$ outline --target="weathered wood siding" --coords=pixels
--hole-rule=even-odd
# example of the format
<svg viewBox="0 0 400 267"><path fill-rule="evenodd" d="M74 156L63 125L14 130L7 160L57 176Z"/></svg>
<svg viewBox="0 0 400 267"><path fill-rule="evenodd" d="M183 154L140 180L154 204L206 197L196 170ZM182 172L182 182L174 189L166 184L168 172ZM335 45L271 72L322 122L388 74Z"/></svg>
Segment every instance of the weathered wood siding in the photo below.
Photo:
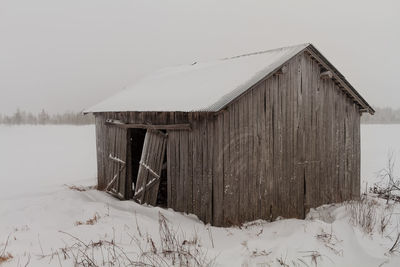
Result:
<svg viewBox="0 0 400 267"><path fill-rule="evenodd" d="M218 225L236 224L260 218L267 219L279 216L302 218L309 207L314 207L327 203L331 203L359 197L360 187L360 108L337 86L333 79L320 79L320 66L309 55L304 53L292 59L287 65L287 73L275 75L259 83L241 97L218 116L216 126L216 133L213 138L217 148L214 164L213 191L214 198L213 215L213 224Z"/></svg>
<svg viewBox="0 0 400 267"><path fill-rule="evenodd" d="M160 124L191 123L192 131L168 130L167 151L168 175L168 207L181 211L195 214L204 222L216 225L225 225L238 224L259 218L268 219L280 216L302 218L310 207L359 197L360 187L360 109L332 79L320 79L320 65L306 52L295 57L287 63L287 72L267 78L257 84L219 113L141 112L96 113L96 127L98 154L98 170L99 188L104 188L108 176L106 163L112 138L109 126L104 125L105 119L116 119L129 123L147 123ZM126 180L127 188L132 183L128 173Z"/></svg>
<svg viewBox="0 0 400 267"><path fill-rule="evenodd" d="M168 199L168 206L178 211L182 211L195 214L202 220L208 223L212 223L212 207L213 201L212 197L213 173L213 162L215 150L213 146L214 142L213 123L214 125L214 115L206 113L187 113L186 121L192 124L192 131L168 131L167 161L168 163L168 193L170 197Z"/></svg>

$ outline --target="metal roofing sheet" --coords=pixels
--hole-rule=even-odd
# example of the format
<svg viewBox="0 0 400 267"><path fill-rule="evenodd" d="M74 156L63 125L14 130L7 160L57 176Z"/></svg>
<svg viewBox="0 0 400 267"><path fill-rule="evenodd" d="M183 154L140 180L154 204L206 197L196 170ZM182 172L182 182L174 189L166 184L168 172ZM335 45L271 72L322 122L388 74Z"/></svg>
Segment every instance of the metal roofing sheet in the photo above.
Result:
<svg viewBox="0 0 400 267"><path fill-rule="evenodd" d="M111 97L88 109L83 112L112 112L135 111L208 111L212 112L218 111L263 78L297 54L306 48L310 44L302 44L294 46L286 47L228 58L207 62L199 62L191 65L174 67L161 70L149 76Z"/></svg>

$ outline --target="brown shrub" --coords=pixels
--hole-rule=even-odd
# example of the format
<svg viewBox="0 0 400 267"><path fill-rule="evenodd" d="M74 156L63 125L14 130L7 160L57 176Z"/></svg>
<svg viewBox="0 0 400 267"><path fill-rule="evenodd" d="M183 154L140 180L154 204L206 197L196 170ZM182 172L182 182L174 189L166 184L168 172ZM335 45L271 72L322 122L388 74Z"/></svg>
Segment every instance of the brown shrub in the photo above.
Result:
<svg viewBox="0 0 400 267"><path fill-rule="evenodd" d="M89 220L83 221L79 221L75 222L76 227L77 226L82 225L93 225L98 222L99 218L100 220L100 215L99 217L98 213L95 213L93 217L88 219Z"/></svg>
<svg viewBox="0 0 400 267"><path fill-rule="evenodd" d="M96 186L84 186L68 185L64 185L66 186L71 190L75 191L82 192L90 190L95 189L98 187Z"/></svg>
<svg viewBox="0 0 400 267"><path fill-rule="evenodd" d="M13 258L13 257L10 253L6 253L5 255L0 256L0 265L5 262Z"/></svg>

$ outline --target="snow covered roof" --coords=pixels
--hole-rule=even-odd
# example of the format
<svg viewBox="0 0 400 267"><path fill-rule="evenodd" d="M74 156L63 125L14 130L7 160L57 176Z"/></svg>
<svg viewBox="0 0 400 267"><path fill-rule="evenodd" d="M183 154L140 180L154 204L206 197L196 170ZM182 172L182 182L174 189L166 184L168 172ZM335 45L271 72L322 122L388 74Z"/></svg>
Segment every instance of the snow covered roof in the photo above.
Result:
<svg viewBox="0 0 400 267"><path fill-rule="evenodd" d="M256 83L279 68L290 59L312 44L299 45L275 49L207 62L200 62L189 65L174 67L163 69L149 76L111 97L84 111L84 113L97 112L152 111L181 111L185 112L196 111L205 111L214 112L220 110Z"/></svg>

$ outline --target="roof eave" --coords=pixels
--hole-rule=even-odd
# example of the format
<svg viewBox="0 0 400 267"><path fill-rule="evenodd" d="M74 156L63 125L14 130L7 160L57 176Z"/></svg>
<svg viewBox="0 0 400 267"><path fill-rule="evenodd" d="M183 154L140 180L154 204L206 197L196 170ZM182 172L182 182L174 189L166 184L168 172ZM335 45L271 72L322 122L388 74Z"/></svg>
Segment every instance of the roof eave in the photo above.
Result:
<svg viewBox="0 0 400 267"><path fill-rule="evenodd" d="M346 79L334 66L334 65L330 63L328 59L323 56L312 44L309 44L306 48L305 50L311 54L319 62L327 69L331 70L333 72L334 78L340 82L343 87L353 98L361 107L360 111L363 112L369 112L372 116L375 112L375 111L369 104L357 91Z"/></svg>

